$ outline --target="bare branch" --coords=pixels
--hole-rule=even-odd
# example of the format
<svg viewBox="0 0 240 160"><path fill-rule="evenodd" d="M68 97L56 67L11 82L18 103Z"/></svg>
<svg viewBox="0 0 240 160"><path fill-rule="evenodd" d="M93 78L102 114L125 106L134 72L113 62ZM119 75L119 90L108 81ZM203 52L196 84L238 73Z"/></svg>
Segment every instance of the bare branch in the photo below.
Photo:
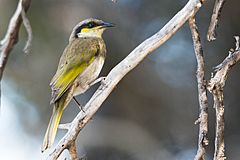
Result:
<svg viewBox="0 0 240 160"><path fill-rule="evenodd" d="M68 123L64 124L59 124L58 128L61 129L65 130L69 130L71 127L71 123Z"/></svg>
<svg viewBox="0 0 240 160"><path fill-rule="evenodd" d="M208 41L212 41L216 39L216 29L218 25L218 23L222 9L225 2L225 0L215 0L215 3L212 16L211 19L211 20L208 30L207 35L207 39Z"/></svg>
<svg viewBox="0 0 240 160"><path fill-rule="evenodd" d="M97 90L85 106L85 113L81 111L74 119L72 122L72 125L70 129L66 134L60 141L54 150L53 153L48 156L48 160L56 160L65 149L68 149L67 146L74 141L75 141L78 135L81 130L87 123L92 117L119 82L124 76L132 70L148 55L159 47L174 35L183 25L190 17L194 16L202 5L205 0L189 0L189 1L182 10L179 11L163 28L151 37L147 39L143 42L137 47L123 60L116 66L109 73L104 81Z"/></svg>
<svg viewBox="0 0 240 160"><path fill-rule="evenodd" d="M0 43L0 53L1 51L0 60L0 81L2 80L3 72L5 68L6 62L7 64L8 57L15 43L16 44L18 40L18 35L19 31L22 21L22 13L25 13L28 9L30 5L31 0L19 0L17 8L9 23L7 32L6 32L5 36L1 42ZM1 91L0 93L1 95Z"/></svg>
<svg viewBox="0 0 240 160"><path fill-rule="evenodd" d="M236 49L233 51L229 51L229 54L224 60L221 64L216 67L217 72L215 74L213 78L212 77L208 84L208 90L213 92L215 85L221 85L221 87L224 87L227 76L229 71L235 64L239 62L240 56L239 52L240 52L238 44L239 44L239 37L235 37L236 41Z"/></svg>
<svg viewBox="0 0 240 160"><path fill-rule="evenodd" d="M239 40L240 40L239 36L234 36L234 37L236 41L236 45L235 50L239 50L239 49L240 45L239 47L240 43Z"/></svg>
<svg viewBox="0 0 240 160"><path fill-rule="evenodd" d="M206 81L204 77L205 74L204 69L205 64L204 61L203 52L202 48L199 34L197 26L195 21L195 17L189 19L189 24L192 36L197 63L197 70L196 74L198 86L198 95L200 111L198 120L199 124L199 132L198 149L197 153L194 159L197 160L205 160L205 152L206 154L205 146L207 146L209 142L208 141L207 137L208 129L208 103L207 94Z"/></svg>
<svg viewBox="0 0 240 160"><path fill-rule="evenodd" d="M214 103L214 107L216 111L216 126L215 145L214 160L223 160L226 158L225 155L224 134L224 105L223 98L224 100L223 90L227 76L231 68L240 61L239 39L239 37L235 37L236 41L236 48L234 51L230 51L229 55L225 58L223 62L217 67L217 71L214 76L210 80L207 87L209 91L213 94Z"/></svg>
<svg viewBox="0 0 240 160"><path fill-rule="evenodd" d="M215 146L214 156L214 160L225 160L225 153L224 136L224 112L223 95L223 88L219 87L221 86L216 86L217 88L213 90L212 94L213 94L214 103L214 107L216 111L216 123Z"/></svg>
<svg viewBox="0 0 240 160"><path fill-rule="evenodd" d="M26 15L26 14L25 10L22 10L21 15L22 15L23 23L27 32L28 35L28 39L24 48L23 51L27 54L29 53L31 48L32 42L32 37L33 39L32 33L32 29L29 21Z"/></svg>

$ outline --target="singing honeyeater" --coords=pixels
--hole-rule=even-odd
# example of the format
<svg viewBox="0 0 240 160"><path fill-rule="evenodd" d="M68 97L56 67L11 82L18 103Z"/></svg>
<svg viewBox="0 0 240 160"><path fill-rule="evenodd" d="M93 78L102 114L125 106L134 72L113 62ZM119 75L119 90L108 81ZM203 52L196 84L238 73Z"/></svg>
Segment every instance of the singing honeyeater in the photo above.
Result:
<svg viewBox="0 0 240 160"><path fill-rule="evenodd" d="M84 93L88 89L90 84L97 78L103 66L106 54L106 47L103 39L102 38L102 34L107 27L113 27L113 24L105 22L101 20L91 18L83 21L79 23L74 27L69 39L69 42L64 51L61 57L56 73L52 79L50 84L52 91L52 98L51 102L53 105L53 112L45 135L42 150L43 151L50 147L53 144L62 113L69 103L74 96Z"/></svg>

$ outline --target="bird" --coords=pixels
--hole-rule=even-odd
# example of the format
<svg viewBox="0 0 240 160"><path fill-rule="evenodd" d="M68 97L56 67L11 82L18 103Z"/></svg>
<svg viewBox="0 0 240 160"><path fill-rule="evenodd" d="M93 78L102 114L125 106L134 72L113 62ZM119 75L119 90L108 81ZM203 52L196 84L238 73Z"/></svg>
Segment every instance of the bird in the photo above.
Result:
<svg viewBox="0 0 240 160"><path fill-rule="evenodd" d="M44 138L41 150L43 152L52 146L56 135L58 126L60 122L61 117L64 110L72 99L76 100L75 96L82 94L90 87L91 83L95 81L99 75L104 63L106 55L106 46L104 41L102 35L105 30L110 27L114 27L114 24L106 22L102 20L90 18L80 22L74 27L70 36L68 44L64 50L58 65L57 70L50 83L51 88L52 92L52 98L50 104L53 104L53 111Z"/></svg>

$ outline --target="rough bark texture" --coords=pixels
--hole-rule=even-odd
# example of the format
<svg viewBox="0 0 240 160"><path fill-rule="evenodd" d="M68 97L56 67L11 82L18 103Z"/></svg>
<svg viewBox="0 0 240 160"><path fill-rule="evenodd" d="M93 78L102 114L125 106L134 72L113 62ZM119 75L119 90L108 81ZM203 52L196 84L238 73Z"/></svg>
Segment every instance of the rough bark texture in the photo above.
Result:
<svg viewBox="0 0 240 160"><path fill-rule="evenodd" d="M196 155L194 159L197 160L205 160L205 155L206 151L205 147L209 144L207 137L208 129L208 101L207 94L206 81L204 77L205 73L204 68L205 65L204 60L202 47L198 30L195 20L195 18L190 18L189 20L189 24L192 36L194 47L197 63L197 70L196 74L198 86L198 93L199 105L200 111L198 120L195 122L199 123L199 133L198 146L198 150Z"/></svg>

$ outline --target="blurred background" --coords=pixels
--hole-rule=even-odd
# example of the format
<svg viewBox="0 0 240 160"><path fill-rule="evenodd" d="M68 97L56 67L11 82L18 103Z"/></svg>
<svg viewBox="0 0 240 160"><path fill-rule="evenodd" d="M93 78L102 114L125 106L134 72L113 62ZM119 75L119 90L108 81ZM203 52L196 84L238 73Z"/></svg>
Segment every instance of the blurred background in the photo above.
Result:
<svg viewBox="0 0 240 160"><path fill-rule="evenodd" d="M19 42L13 49L4 73L2 91L2 104L0 134L0 159L22 160L45 159L49 152L42 154L40 149L52 110L49 104L51 91L49 85L50 80L55 73L59 59L66 45L73 26L80 21L90 17L97 18L114 23L118 26L110 29L103 35L107 46L107 59L101 75L105 75L138 45L161 28L186 4L188 0L173 1L161 0L119 0L115 3L110 0L44 0L38 1L32 0L28 15L32 26L34 39L31 54L25 55L22 51L27 38L25 30L22 28L20 33ZM77 145L79 155L86 156L90 160L192 160L197 150L198 130L198 125L194 125L194 121L198 118L198 102L197 87L195 75L196 69L196 63L189 26L185 24L171 39L150 55L136 68L123 79L105 102L89 124L82 131L79 136ZM240 27L239 14L239 0L226 1L217 31L217 40L211 43L206 41L206 34L214 3L208 0L197 14L197 21L201 35L206 63L206 78L209 79L213 67L219 64L227 55L229 49L235 47L234 35L239 35ZM227 81L225 89L225 118L226 122L225 131L226 153L227 158L231 160L239 159L240 153L240 129L239 125L240 117L239 99L240 91L240 67L236 66L232 70ZM17 0L0 0L0 38L4 37L9 21L17 6ZM215 114L212 104L212 97L209 95L209 118L210 122L209 129L210 144L207 148L208 159L213 156ZM73 102L63 113L62 123L71 121L80 110ZM95 85L86 93L78 97L82 104L86 103L97 88ZM66 132L60 130L57 134L56 143ZM67 151L62 157L68 156Z"/></svg>

